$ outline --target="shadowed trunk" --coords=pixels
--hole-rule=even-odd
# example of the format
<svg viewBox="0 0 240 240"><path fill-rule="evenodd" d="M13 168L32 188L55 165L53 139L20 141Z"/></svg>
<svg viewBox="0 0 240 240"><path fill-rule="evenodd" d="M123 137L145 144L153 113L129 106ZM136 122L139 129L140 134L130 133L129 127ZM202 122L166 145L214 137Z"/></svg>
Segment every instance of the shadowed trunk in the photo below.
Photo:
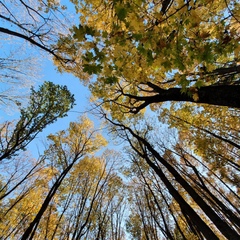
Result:
<svg viewBox="0 0 240 240"><path fill-rule="evenodd" d="M123 95L136 100L136 102L140 102L140 105L131 109L130 112L137 113L149 105L153 103L159 103L167 101L180 101L187 102L200 103L212 105L225 106L233 108L240 108L240 85L230 85L210 86L202 87L198 89L195 89L194 93L197 95L198 100L196 102L193 98L190 93L182 93L180 88L172 88L165 90L149 82L148 81L147 85L152 88L158 94L151 96L136 96L129 94L122 93Z"/></svg>
<svg viewBox="0 0 240 240"><path fill-rule="evenodd" d="M149 159L148 153L154 157L157 160L173 175L175 179L188 193L218 229L227 239L239 239L240 235L220 217L218 215L204 200L194 189L178 172L174 167L163 158L160 155L152 146L148 141L140 136L136 133L130 128L119 123L114 122L105 116L106 119L114 125L119 127L126 132L126 137L131 146L141 157L145 159L149 166L153 169L163 182L167 188L169 192L174 198L180 206L182 211L189 220L193 222L198 231L204 235L206 239L219 239L213 232L192 208L188 204L182 197L179 193L169 181L162 170ZM141 147L143 153L138 150L133 144L127 133L128 132L137 140Z"/></svg>

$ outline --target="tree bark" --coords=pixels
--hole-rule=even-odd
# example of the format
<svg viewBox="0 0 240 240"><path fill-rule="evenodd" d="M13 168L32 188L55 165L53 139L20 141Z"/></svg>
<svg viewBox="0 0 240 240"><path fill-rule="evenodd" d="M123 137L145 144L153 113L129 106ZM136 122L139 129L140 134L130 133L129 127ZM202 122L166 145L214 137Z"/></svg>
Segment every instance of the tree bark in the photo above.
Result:
<svg viewBox="0 0 240 240"><path fill-rule="evenodd" d="M146 140L137 135L131 131L131 134L147 147L147 148L156 159L158 159L161 164L167 168L170 173L174 176L176 181L182 185L182 186L189 194L194 200L201 208L206 215L210 218L215 225L224 236L229 239L236 239L240 238L240 235L235 231L215 213L213 209L208 205L206 203L196 192L185 180L175 169L158 154ZM176 192L174 191L176 191L170 184L161 169L157 167L154 163L152 163L149 159L145 158L147 162L161 178L162 180L169 190L170 193L175 195L172 196L177 200L177 199L182 201L180 198L180 194ZM201 227L205 231L206 229L206 236L204 231L203 233L207 239L216 239L216 236L211 236L211 238L209 238L210 231L204 226L200 221L199 223L198 223L200 227L200 223L202 224ZM192 221L196 220L192 217L194 216L189 216ZM184 209L188 211L189 213L190 209Z"/></svg>
<svg viewBox="0 0 240 240"><path fill-rule="evenodd" d="M76 159L74 159L74 160L60 175L57 179L56 181L51 188L42 205L40 209L35 217L23 234L21 238L21 240L29 240L33 239L34 236L39 223L43 215L48 207L50 202L59 188L62 182L75 163Z"/></svg>
<svg viewBox="0 0 240 240"><path fill-rule="evenodd" d="M173 175L175 179L188 193L218 229L227 239L240 239L240 235L233 229L222 219L218 215L202 198L191 186L177 171L174 167L163 158L160 155L151 145L148 141L137 134L130 128L118 123L113 122L105 116L107 120L113 124L113 125L118 126L124 131L128 132L146 149ZM127 137L128 141L135 151L146 160L149 165L156 173L161 179L164 183L171 194L182 207L181 208L190 219L194 223L197 228L206 238L210 240L214 239L218 239L212 231L198 215L185 201L182 197L172 185L166 177L162 170L149 159L146 151L145 149L142 155L134 146L128 136Z"/></svg>
<svg viewBox="0 0 240 240"><path fill-rule="evenodd" d="M221 106L226 106L232 108L240 108L240 85L230 85L208 86L199 88L194 90L194 92L198 97L197 101L194 100L190 93L182 93L182 88L172 88L165 90L149 82L148 81L148 86L152 88L158 94L151 96L136 96L129 94L123 93L124 96L134 99L137 102L142 103L138 106L131 108L130 112L137 113L149 105L153 103L159 103L169 101L189 102L198 103Z"/></svg>
<svg viewBox="0 0 240 240"><path fill-rule="evenodd" d="M218 240L218 238L213 232L207 225L192 208L183 198L167 178L161 169L156 165L146 156L144 158L149 166L153 169L162 181L168 190L169 192L179 205L183 214L185 217L187 221L192 221L190 222L194 224L194 226L198 231L200 233L204 235L206 239L213 240Z"/></svg>

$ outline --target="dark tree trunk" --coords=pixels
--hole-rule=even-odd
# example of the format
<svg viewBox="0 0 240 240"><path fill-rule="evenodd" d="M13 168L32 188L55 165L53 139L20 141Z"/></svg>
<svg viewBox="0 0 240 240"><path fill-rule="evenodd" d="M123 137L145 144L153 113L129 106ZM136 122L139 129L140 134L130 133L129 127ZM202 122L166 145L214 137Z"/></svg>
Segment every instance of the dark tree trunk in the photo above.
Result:
<svg viewBox="0 0 240 240"><path fill-rule="evenodd" d="M74 160L73 163L68 166L61 174L56 181L50 190L43 203L41 207L33 221L31 222L29 226L26 230L21 238L21 240L33 239L35 233L38 225L50 202L59 188L62 182L66 176L73 166L75 162Z"/></svg>
<svg viewBox="0 0 240 240"><path fill-rule="evenodd" d="M122 93L125 96L135 100L135 101L140 103L140 105L131 108L129 112L136 113L153 103L159 103L168 101L189 102L206 104L213 105L222 106L226 106L232 108L240 108L240 85L228 85L210 86L202 87L198 89L194 89L194 93L198 95L198 100L195 101L191 95L191 93L182 93L180 88L172 88L165 90L149 82L146 84L153 89L156 95L150 96L136 96L129 94Z"/></svg>
<svg viewBox="0 0 240 240"><path fill-rule="evenodd" d="M147 140L134 133L131 129L120 124L114 124L122 127L127 131L129 131L132 136L138 140L140 144L144 146L144 149L148 149L149 152L172 174L177 182L183 187L209 218L223 235L228 239L240 239L240 235L234 230L222 219L216 213L189 184L176 170L173 166L163 159L155 149L151 145ZM208 239L218 239L212 231L202 220L196 213L185 201L182 197L172 185L166 177L162 170L149 159L147 152L143 152L145 153L140 155L145 158L145 159L149 165L156 173L159 176L166 186L171 194L179 204L184 212L188 215L190 219L204 236ZM139 155L139 151L130 143L131 145Z"/></svg>
<svg viewBox="0 0 240 240"><path fill-rule="evenodd" d="M182 197L179 193L170 182L165 175L161 169L156 165L146 156L144 158L149 165L156 173L160 178L167 188L169 192L177 202L179 205L183 214L188 222L191 221L190 225L194 224L194 228L200 233L204 235L206 239L213 240L218 240L218 238L213 232L199 216L192 208Z"/></svg>

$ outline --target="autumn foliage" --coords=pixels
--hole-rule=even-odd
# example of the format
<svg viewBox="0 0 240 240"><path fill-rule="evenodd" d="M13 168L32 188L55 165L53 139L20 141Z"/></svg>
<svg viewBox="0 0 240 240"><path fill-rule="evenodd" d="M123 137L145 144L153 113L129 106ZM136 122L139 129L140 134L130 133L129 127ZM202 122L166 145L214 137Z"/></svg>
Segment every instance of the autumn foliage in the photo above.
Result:
<svg viewBox="0 0 240 240"><path fill-rule="evenodd" d="M50 54L58 71L71 73L90 89L91 112L103 122L100 128L95 128L93 122L85 115L70 123L68 128L48 135L44 152L35 160L25 151L39 132L60 117L65 117L74 104L74 98L66 87L46 82L37 91L33 88L28 107L21 109L20 119L15 122L4 122L0 128L0 239L111 239L115 240L206 239L240 239L239 185L240 157L240 84L239 80L240 66L240 4L233 0L156 0L70 0L68 4L73 4L77 21L65 25L66 32L54 29L56 13L68 14L68 8L53 0L35 0L33 6L31 1L19 1L30 16L28 25L13 17L13 6L0 3L4 10L0 18L9 28L0 28L1 33L17 37ZM112 150L106 150L107 142L102 135L106 136ZM37 19L44 22L39 28Z"/></svg>

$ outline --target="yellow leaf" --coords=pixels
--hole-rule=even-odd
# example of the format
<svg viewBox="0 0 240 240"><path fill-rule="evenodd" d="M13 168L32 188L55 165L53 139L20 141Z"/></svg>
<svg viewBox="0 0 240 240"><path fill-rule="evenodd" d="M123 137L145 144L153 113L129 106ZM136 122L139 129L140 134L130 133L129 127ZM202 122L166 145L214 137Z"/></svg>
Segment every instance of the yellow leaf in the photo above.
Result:
<svg viewBox="0 0 240 240"><path fill-rule="evenodd" d="M192 96L194 101L197 102L199 100L199 96L197 92L195 92Z"/></svg>

